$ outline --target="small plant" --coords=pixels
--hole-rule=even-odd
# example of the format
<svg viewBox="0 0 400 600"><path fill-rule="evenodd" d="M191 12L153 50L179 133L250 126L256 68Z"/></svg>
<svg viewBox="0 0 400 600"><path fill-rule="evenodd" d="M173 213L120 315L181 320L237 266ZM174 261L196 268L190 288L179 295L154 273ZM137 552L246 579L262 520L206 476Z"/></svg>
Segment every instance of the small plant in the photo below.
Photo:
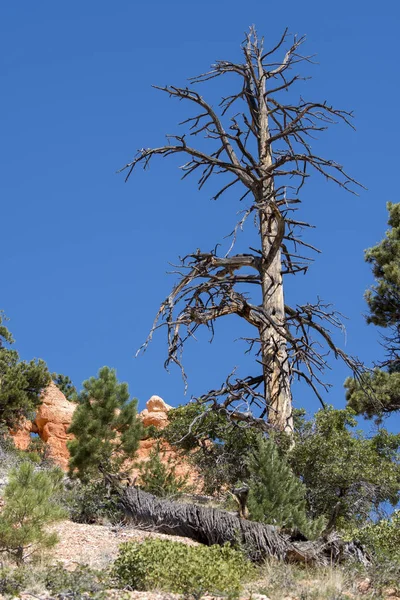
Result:
<svg viewBox="0 0 400 600"><path fill-rule="evenodd" d="M234 596L239 594L244 581L251 579L255 575L256 570L240 551L236 550L229 546L188 546L180 542L157 539L148 539L141 543L129 542L121 545L119 555L114 564L113 573L122 587L128 586L132 589L142 591L156 589L168 592L192 595L198 598L206 593L215 595L220 594Z"/></svg>
<svg viewBox="0 0 400 600"><path fill-rule="evenodd" d="M5 506L0 515L0 551L8 553L19 565L29 556L41 549L51 548L57 541L57 535L45 531L45 525L64 518L66 514L55 498L61 493L63 474L58 468L46 471L36 470L32 462L23 462L20 466L11 470L8 483L4 491Z"/></svg>
<svg viewBox="0 0 400 600"><path fill-rule="evenodd" d="M371 523L360 529L351 532L352 536L358 538L362 544L375 554L378 559L389 559L400 563L400 509L393 513L389 519L382 519L375 523Z"/></svg>
<svg viewBox="0 0 400 600"><path fill-rule="evenodd" d="M172 496L177 497L184 493L189 491L188 476L178 476L176 473L176 466L174 462L170 457L166 460L166 453L162 450L159 441L151 451L147 462L138 464L139 472L139 486L145 491L160 497L168 497Z"/></svg>
<svg viewBox="0 0 400 600"><path fill-rule="evenodd" d="M0 570L0 593L2 597L8 597L13 598L18 597L21 591L25 588L26 582L26 574L24 570L20 568L14 569L7 567L2 567Z"/></svg>
<svg viewBox="0 0 400 600"><path fill-rule="evenodd" d="M110 586L107 572L94 570L85 565L78 565L76 569L72 571L68 571L60 563L49 568L44 579L44 583L47 590L52 594L64 598L69 597L75 600L91 597L95 594L95 598L102 598L106 596L102 594Z"/></svg>
<svg viewBox="0 0 400 600"><path fill-rule="evenodd" d="M29 460L36 464L40 465L42 467L50 467L54 466L54 462L53 462L48 444L41 439L41 438L37 436L31 438L29 445L25 451L19 451L22 460Z"/></svg>
<svg viewBox="0 0 400 600"><path fill-rule="evenodd" d="M95 482L83 483L79 481L72 481L67 491L64 500L64 504L71 520L77 523L84 523L88 524L101 523L105 521L113 523L121 521L124 517L123 513L118 507L111 494L108 494L102 482Z"/></svg>
<svg viewBox="0 0 400 600"><path fill-rule="evenodd" d="M249 460L250 482L250 491L248 501L248 506L251 519L292 529L297 529L310 538L316 537L323 529L325 521L322 517L313 522L308 518L306 510L306 487L294 474L284 458L280 456L275 442L271 439L259 438L256 448L250 455Z"/></svg>

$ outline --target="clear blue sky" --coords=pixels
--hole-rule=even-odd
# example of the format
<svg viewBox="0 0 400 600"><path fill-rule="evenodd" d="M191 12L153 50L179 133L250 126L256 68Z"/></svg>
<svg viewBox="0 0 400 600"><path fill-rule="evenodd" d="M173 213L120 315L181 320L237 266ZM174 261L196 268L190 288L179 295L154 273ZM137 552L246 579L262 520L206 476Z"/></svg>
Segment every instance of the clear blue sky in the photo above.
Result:
<svg viewBox="0 0 400 600"><path fill-rule="evenodd" d="M346 350L369 362L378 355L377 331L365 325L363 293L372 280L362 251L382 238L386 225L386 201L400 201L397 193L398 163L398 28L400 6L392 0L377 3L339 0L331 6L316 0L286 2L205 0L196 3L179 1L60 2L23 0L3 3L0 10L1 110L1 280L0 305L11 319L9 324L23 358L42 357L52 370L68 374L78 386L105 364L116 368L120 379L128 381L142 408L151 394L159 394L173 406L185 400L179 372L174 369L169 376L163 369L166 347L162 331L144 356L134 360L134 352L144 340L159 304L175 280L166 274L168 263L196 248L211 249L229 230L235 216L235 205L226 200L217 205L209 200L212 186L198 194L194 181L181 182L175 161L155 160L149 172L138 171L127 185L116 171L141 147L161 144L165 133L177 131L180 105L150 87L154 84L185 84L185 78L205 71L214 59L237 58L244 31L254 22L268 42L274 43L286 25L292 33L307 34L306 52L318 55L318 65L306 68L313 78L302 91L307 99L324 100L355 112L357 132L337 127L320 140L323 153L343 163L369 190L355 198L318 179L304 190L302 215L318 226L311 240L324 251L306 277L300 276L289 284L289 301L314 300L318 294L348 316ZM202 339L188 347L189 396L220 384L234 365L246 368L242 345L236 343L233 319L217 328L217 342L212 346ZM338 406L344 405L343 380L348 374L344 367L334 363L328 377L334 385L326 400ZM317 410L318 402L302 390L295 403ZM219 81L214 88L215 99L224 92Z"/></svg>

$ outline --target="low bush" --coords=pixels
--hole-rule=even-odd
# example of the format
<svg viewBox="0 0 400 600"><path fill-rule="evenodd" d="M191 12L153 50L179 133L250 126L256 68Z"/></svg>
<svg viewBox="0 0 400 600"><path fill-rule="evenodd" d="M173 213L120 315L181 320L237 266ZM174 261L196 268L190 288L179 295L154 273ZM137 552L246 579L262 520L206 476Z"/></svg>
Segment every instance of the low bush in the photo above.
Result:
<svg viewBox="0 0 400 600"><path fill-rule="evenodd" d="M76 600L95 596L98 599L106 596L104 591L111 586L107 572L92 569L85 565L78 565L76 569L72 571L66 570L60 563L49 568L44 577L44 584L47 590L53 595L63 598L72 598Z"/></svg>
<svg viewBox="0 0 400 600"><path fill-rule="evenodd" d="M22 568L13 569L8 567L0 568L0 593L2 597L10 598L19 597L20 592L25 589L27 580L26 573Z"/></svg>
<svg viewBox="0 0 400 600"><path fill-rule="evenodd" d="M110 523L117 523L122 521L124 517L123 513L118 507L116 502L101 482L80 483L77 479L69 484L65 495L64 502L65 507L69 514L69 518L76 523L84 523L89 524L109 522Z"/></svg>
<svg viewBox="0 0 400 600"><path fill-rule="evenodd" d="M256 572L255 568L244 556L241 552L229 546L188 546L180 542L157 539L149 539L141 543L129 542L121 545L119 555L114 564L113 574L118 580L121 587L129 587L134 590L145 591L156 589L168 592L192 595L199 598L206 593L215 595L220 594L234 596L238 595L242 587L243 582L252 578Z"/></svg>
<svg viewBox="0 0 400 600"><path fill-rule="evenodd" d="M170 457L166 460L166 453L162 448L158 441L151 451L149 457L149 461L138 463L139 473L139 478L138 483L141 489L154 495L161 497L178 497L184 493L188 493L190 489L188 482L188 476L178 476L176 472L176 464Z"/></svg>
<svg viewBox="0 0 400 600"><path fill-rule="evenodd" d="M361 543L379 559L385 560L386 559L400 563L400 509L393 513L389 519L382 519L375 523L371 523L360 529L351 532L352 537L358 538Z"/></svg>

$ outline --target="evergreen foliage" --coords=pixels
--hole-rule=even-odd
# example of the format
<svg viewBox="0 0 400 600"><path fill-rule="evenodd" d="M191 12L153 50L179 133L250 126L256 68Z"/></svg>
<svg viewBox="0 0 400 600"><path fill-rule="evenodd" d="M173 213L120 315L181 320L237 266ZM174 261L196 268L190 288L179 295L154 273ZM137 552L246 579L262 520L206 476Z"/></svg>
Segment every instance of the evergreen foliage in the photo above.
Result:
<svg viewBox="0 0 400 600"><path fill-rule="evenodd" d="M11 470L8 483L4 492L5 506L0 515L0 551L7 552L19 564L24 561L26 557L41 549L51 548L57 541L57 536L53 533L46 532L45 528L49 523L65 518L65 513L58 502L57 496L61 493L63 474L59 469L47 470L36 470L32 462L23 462L20 466Z"/></svg>
<svg viewBox="0 0 400 600"><path fill-rule="evenodd" d="M139 472L139 476L138 485L145 491L160 497L177 497L189 490L188 477L178 476L176 473L176 464L170 457L166 460L166 453L161 447L160 443L158 440L156 444L152 449L149 456L149 460L138 464ZM160 456L163 456L163 461Z"/></svg>
<svg viewBox="0 0 400 600"><path fill-rule="evenodd" d="M115 370L103 366L100 370L97 378L93 377L83 383L83 390L79 395L79 405L74 414L72 423L69 430L76 438L68 444L70 455L69 469L71 474L86 482L90 480L96 481L105 473L118 473L126 459L134 458L139 442L142 430L141 422L137 417L137 399L130 399L127 383L118 383Z"/></svg>
<svg viewBox="0 0 400 600"><path fill-rule="evenodd" d="M89 524L119 523L123 520L124 515L118 504L118 500L112 490L106 490L102 482L98 481L83 483L78 480L73 480L68 484L63 500L65 506L69 513L69 517L73 522Z"/></svg>
<svg viewBox="0 0 400 600"><path fill-rule="evenodd" d="M250 489L248 501L248 507L251 519L269 524L274 524L286 528L298 530L308 538L312 538L321 533L325 522L323 518L319 518L314 523L307 517L306 498L306 487L294 474L285 459L280 456L275 442L271 439L267 439L260 436L254 449L249 455Z"/></svg>
<svg viewBox="0 0 400 600"><path fill-rule="evenodd" d="M390 227L382 241L365 252L365 259L371 266L376 282L365 294L369 309L368 322L383 328L389 333L384 336L384 346L388 353L388 357L381 365L385 370L375 368L373 372L366 373L359 379L348 378L345 383L346 396L349 406L355 410L357 414L362 414L369 418L376 417L379 423L385 415L400 410L400 279L400 203L396 204L388 203L389 218L388 223Z"/></svg>
<svg viewBox="0 0 400 600"><path fill-rule="evenodd" d="M389 518L381 520L375 523L371 523L352 534L359 539L370 551L374 552L376 556L383 558L388 558L396 561L400 563L400 511L396 510Z"/></svg>
<svg viewBox="0 0 400 600"><path fill-rule="evenodd" d="M72 402L76 402L78 398L78 394L76 388L69 377L62 374L52 373L52 380L62 392L68 400Z"/></svg>
<svg viewBox="0 0 400 600"><path fill-rule="evenodd" d="M288 467L305 487L299 488L294 483L296 502L303 506L298 514L304 514L314 521L322 517L333 526L359 525L370 518L372 513L381 514L384 503L396 505L400 497L400 435L389 434L383 427L371 438L357 430L356 414L351 409L337 410L330 407L320 411L310 420L305 420L304 411L296 411L294 415L295 443L291 448L285 435L276 436L271 451L268 442L263 450L265 457L259 455L260 433L252 428L243 428L226 420L224 416L213 412L206 413L203 408L193 403L170 411L170 424L162 433L170 443L175 443L196 466L207 484L207 491L218 492L225 487L231 488L239 482L251 482L258 454L259 484L256 488L253 480L253 488L249 502L252 518L268 521L272 515L270 506L275 502L273 518L278 522L286 522L276 516L288 510L285 493L286 478L291 478L285 472ZM268 450L273 452L276 471L269 465ZM265 508L256 509L255 504L263 505L265 500ZM301 500L302 489L306 493Z"/></svg>
<svg viewBox="0 0 400 600"><path fill-rule="evenodd" d="M316 413L314 420L304 421L296 436L296 442L288 455L289 462L294 471L301 479L307 488L308 509L313 517L323 515L339 524L349 523L362 524L370 519L372 511L379 514L383 503L389 503L395 506L400 498L400 435L389 434L384 428L372 437L368 439L363 432L355 430L357 424L352 409L338 410L327 408Z"/></svg>
<svg viewBox="0 0 400 600"><path fill-rule="evenodd" d="M10 347L14 342L13 336L4 324L5 319L4 315L0 310L0 424L9 427L16 427L22 418L29 417L40 403L40 393L50 381L50 375L44 360L32 360L28 362L20 360L18 352Z"/></svg>
<svg viewBox="0 0 400 600"><path fill-rule="evenodd" d="M367 372L362 375L360 379L347 378L345 382L346 394L346 399L349 407L354 410L356 414L363 415L369 419L375 418L378 424L382 422L383 418L400 409L400 372L376 368L371 372Z"/></svg>
<svg viewBox="0 0 400 600"><path fill-rule="evenodd" d="M398 336L400 324L400 203L394 204L389 202L387 206L389 217L388 223L391 229L387 231L384 239L379 243L365 252L365 260L372 265L372 271L377 283L367 291L365 296L369 307L370 313L366 321L385 328L392 328Z"/></svg>
<svg viewBox="0 0 400 600"><path fill-rule="evenodd" d="M232 421L228 421L223 414L212 411L207 411L197 403L191 403L168 411L169 424L162 432L162 436L172 445L184 453L186 457L201 473L204 483L204 492L211 494L220 492L221 488L234 486L238 481L244 481L249 479L248 456L249 450L255 446L258 434L254 429L247 427L241 427Z"/></svg>
<svg viewBox="0 0 400 600"><path fill-rule="evenodd" d="M207 594L214 595L237 596L241 590L243 581L252 577L257 572L254 568L245 558L241 552L228 546L188 546L180 542L157 539L147 539L141 543L129 542L121 545L119 555L114 564L114 573L122 586L127 586L135 590L159 590L188 595L199 598Z"/></svg>

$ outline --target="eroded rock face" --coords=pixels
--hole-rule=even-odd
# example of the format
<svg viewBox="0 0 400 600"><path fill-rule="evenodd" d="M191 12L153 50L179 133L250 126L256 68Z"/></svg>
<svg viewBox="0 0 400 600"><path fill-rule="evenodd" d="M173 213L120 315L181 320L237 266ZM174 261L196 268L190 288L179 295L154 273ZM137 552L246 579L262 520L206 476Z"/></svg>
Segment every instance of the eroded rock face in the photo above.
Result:
<svg viewBox="0 0 400 600"><path fill-rule="evenodd" d="M68 401L57 386L52 381L42 395L42 403L39 407L34 421L24 421L18 430L10 432L14 439L14 443L19 449L26 450L31 440L31 433L37 433L42 440L48 445L50 456L65 472L68 468L69 454L66 441L73 439L72 435L67 433L73 417L77 404ZM161 397L153 395L146 404L146 408L139 415L145 427L152 425L159 429L163 429L168 423L168 412L172 407L165 403ZM155 443L154 439L146 439L141 441L135 462L147 461ZM163 444L164 459L175 458L176 454L172 448ZM181 461L176 473L181 476L190 472L190 467Z"/></svg>
<svg viewBox="0 0 400 600"><path fill-rule="evenodd" d="M152 425L159 429L165 428L168 423L168 412L172 407L164 402L162 398L156 395L153 395L146 404L146 409L143 410L139 415L145 427Z"/></svg>
<svg viewBox="0 0 400 600"><path fill-rule="evenodd" d="M20 449L26 450L31 440L31 433L37 433L42 440L48 445L49 453L54 462L66 471L68 467L69 453L66 445L67 441L72 439L73 435L66 433L72 421L73 414L77 405L67 400L59 388L52 381L42 394L42 402L38 409L34 422L25 421L19 430L10 434L14 437L15 445Z"/></svg>

